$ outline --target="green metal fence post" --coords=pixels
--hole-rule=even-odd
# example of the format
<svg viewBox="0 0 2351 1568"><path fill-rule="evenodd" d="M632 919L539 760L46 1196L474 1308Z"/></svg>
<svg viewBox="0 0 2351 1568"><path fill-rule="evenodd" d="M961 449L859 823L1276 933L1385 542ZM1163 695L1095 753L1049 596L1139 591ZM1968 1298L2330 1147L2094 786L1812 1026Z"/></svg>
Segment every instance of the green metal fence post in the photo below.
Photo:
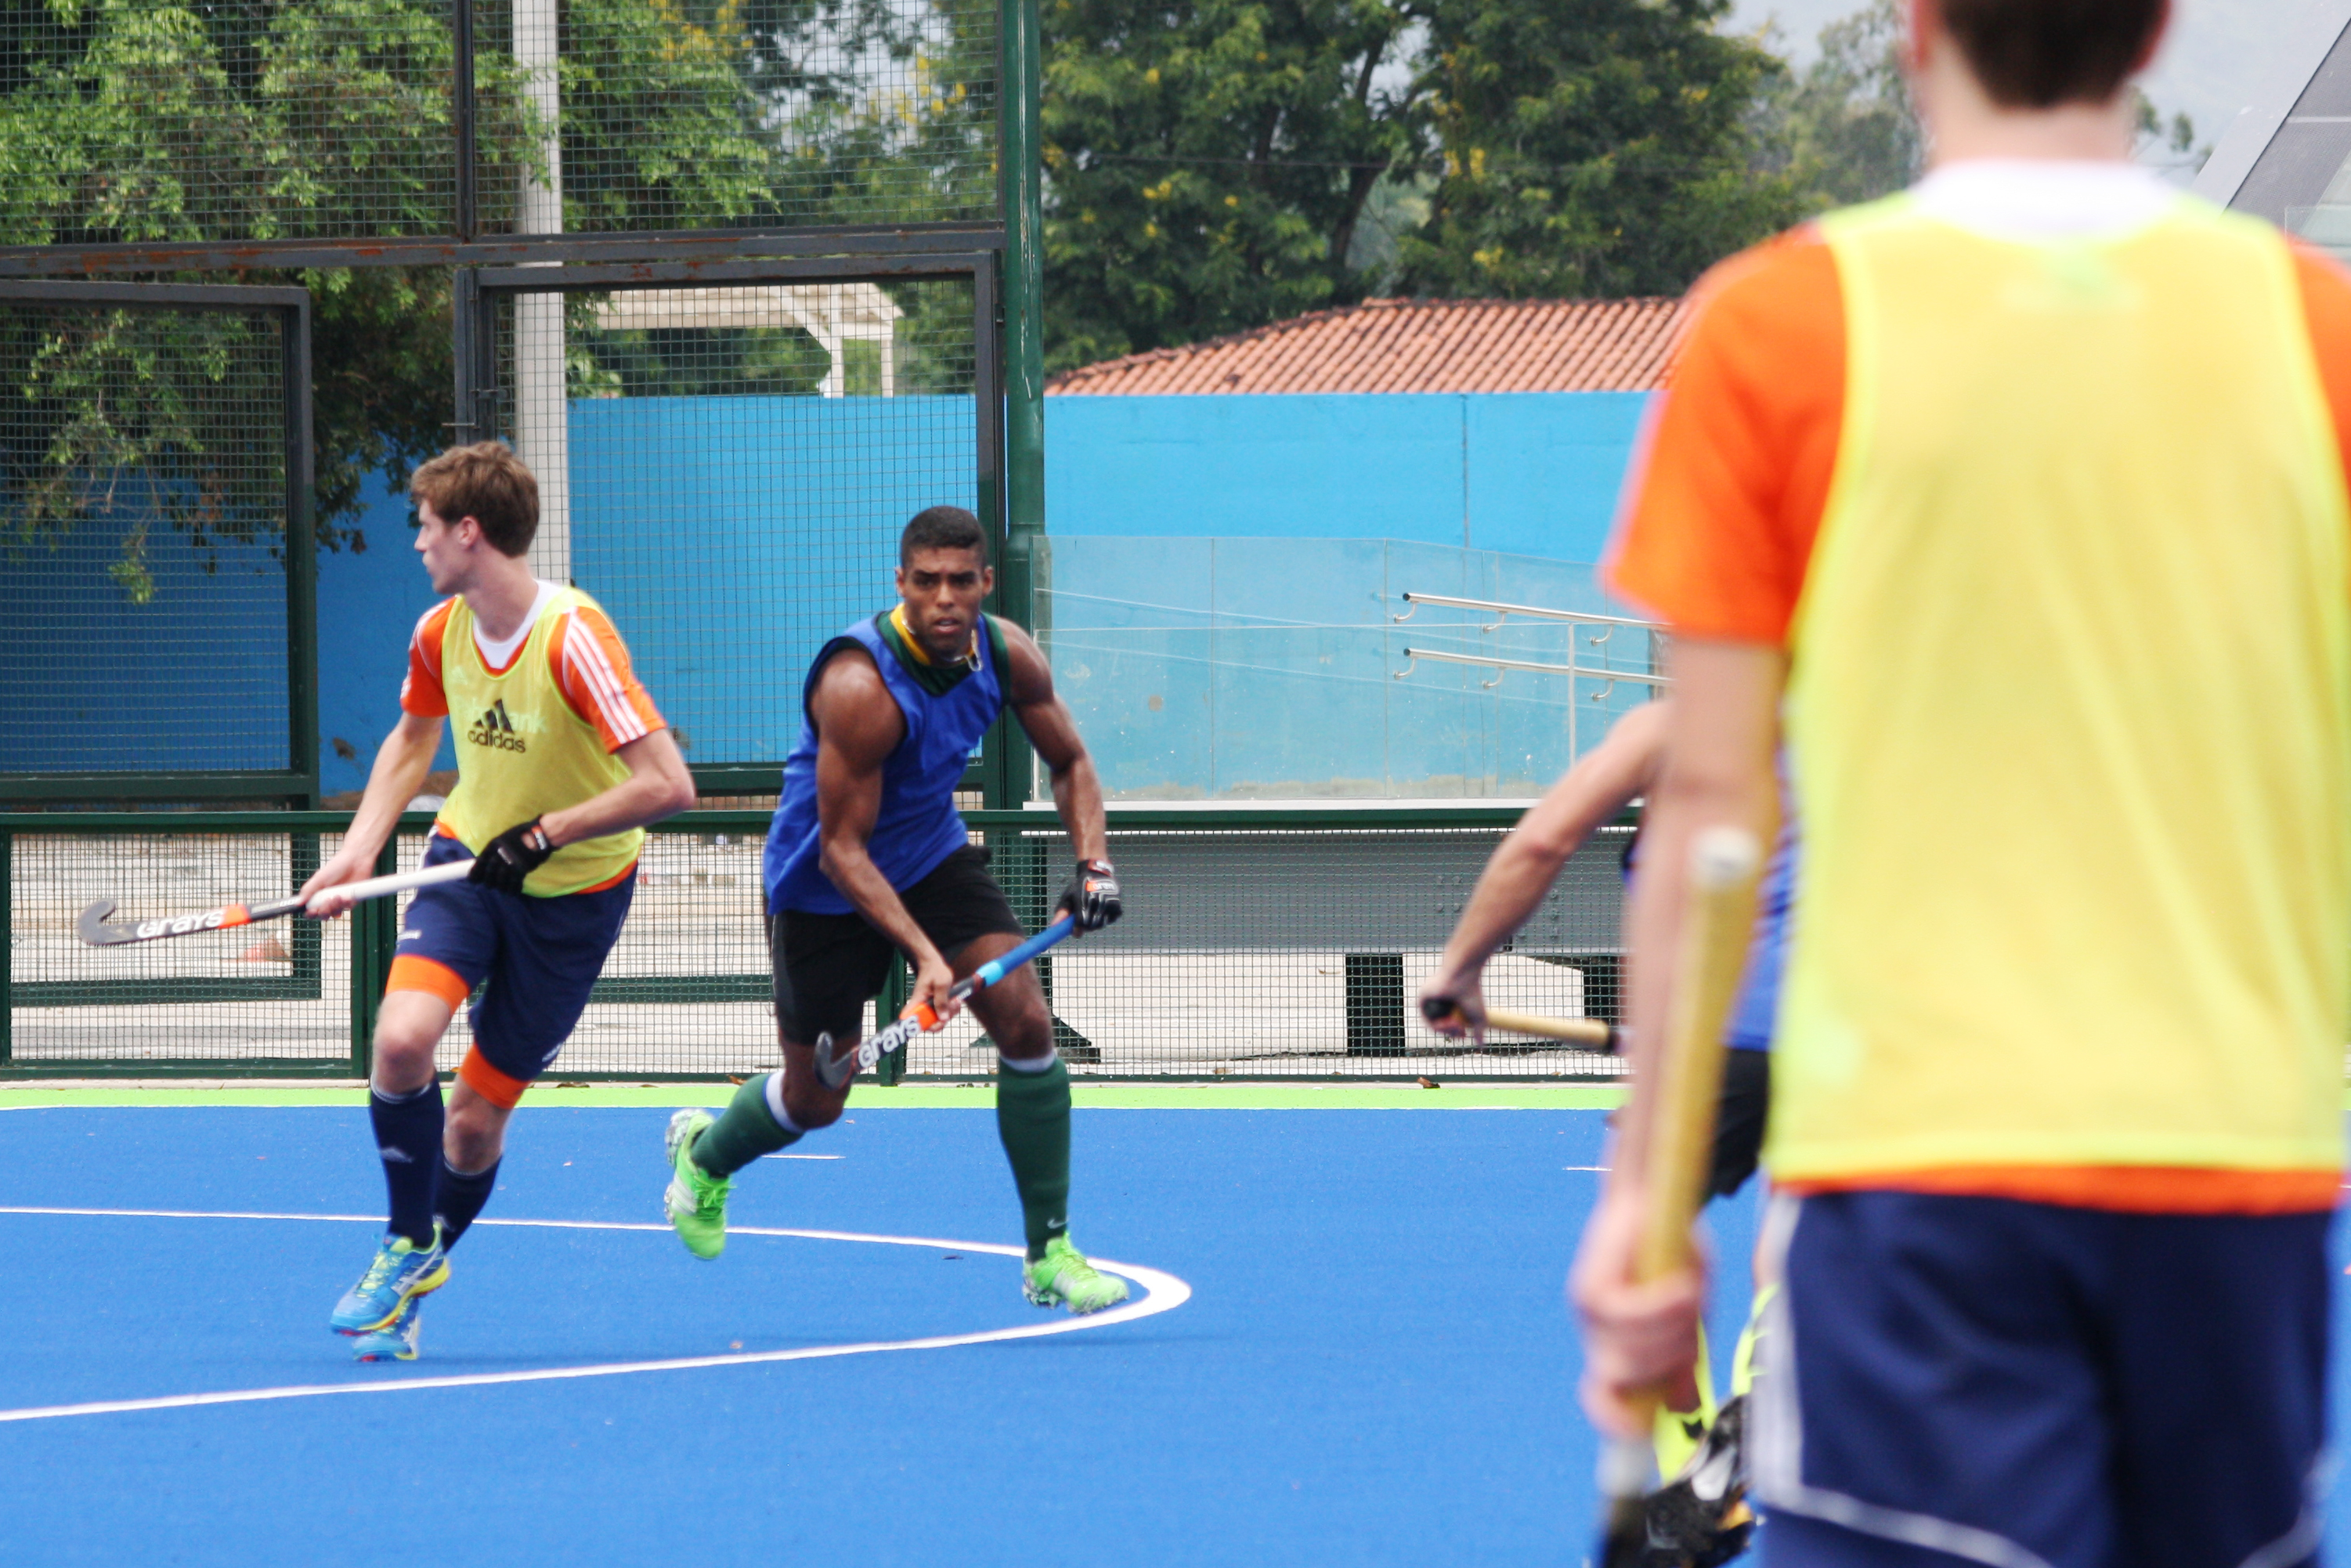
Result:
<svg viewBox="0 0 2351 1568"><path fill-rule="evenodd" d="M1002 280L1005 457L1003 467L1005 552L1000 577L1001 603L1008 617L1025 627L1034 626L1036 611L1036 575L1044 528L1041 152L1040 131L1041 92L1041 24L1040 0L1002 0L1000 36L1001 90L999 148L1007 249ZM986 802L992 809L1009 809L1026 802L1029 773L1028 750L1021 738L1001 725Z"/></svg>
<svg viewBox="0 0 2351 1568"><path fill-rule="evenodd" d="M397 898L385 898L357 904L350 916L350 1058L354 1075L365 1080L371 1076L372 1035L398 936L400 913ZM388 875L398 870L397 832L389 837L376 858L374 874Z"/></svg>
<svg viewBox="0 0 2351 1568"><path fill-rule="evenodd" d="M307 988L307 994L315 998L322 993L322 927L319 922L298 917L290 924L292 977L298 988ZM297 832L288 835L290 870L288 894L299 889L321 864L319 835L314 832Z"/></svg>
<svg viewBox="0 0 2351 1568"><path fill-rule="evenodd" d="M0 1067L8 1063L12 1052L14 924L13 917L13 833L0 830Z"/></svg>
<svg viewBox="0 0 2351 1568"><path fill-rule="evenodd" d="M287 405L284 450L287 513L286 543L290 769L305 777L298 807L316 810L320 801L317 614L317 557L314 512L314 454L310 305L306 292L299 303L285 310L282 328L283 386Z"/></svg>
<svg viewBox="0 0 2351 1568"><path fill-rule="evenodd" d="M880 1028L897 1016L910 999L913 988L912 974L903 958L895 958L890 965L883 990L875 1001L876 1028ZM906 1064L906 1048L902 1047L880 1056L875 1064L875 1076L878 1083L885 1086L895 1085L904 1077Z"/></svg>

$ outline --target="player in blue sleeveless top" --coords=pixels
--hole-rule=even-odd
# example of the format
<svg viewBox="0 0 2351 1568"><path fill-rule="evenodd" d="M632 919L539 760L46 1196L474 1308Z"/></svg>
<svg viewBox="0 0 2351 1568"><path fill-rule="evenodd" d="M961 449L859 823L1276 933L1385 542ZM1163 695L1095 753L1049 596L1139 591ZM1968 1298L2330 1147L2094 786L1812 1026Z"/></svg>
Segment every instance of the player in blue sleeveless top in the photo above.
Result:
<svg viewBox="0 0 2351 1568"><path fill-rule="evenodd" d="M850 1086L829 1087L816 1068L820 1050L837 1062L855 1050L864 1011L902 953L915 973L913 999L951 1017L953 983L1019 943L1026 935L961 821L953 795L985 730L1008 707L1049 768L1054 800L1080 863L1060 902L1081 936L1119 919L1122 894L1105 852L1105 821L1097 775L1040 652L1025 632L979 610L995 583L979 521L962 508L936 507L917 515L902 533L897 607L845 629L820 650L803 685L804 728L786 764L781 799L767 841L763 876L783 1070L746 1082L721 1117L681 1111L669 1124L667 1214L691 1252L708 1260L724 1250L726 1202L735 1172L840 1117ZM1023 967L972 997L969 1004L999 1051L997 1122L1022 1207L1028 1245L1023 1290L1033 1303L1091 1313L1126 1298L1126 1283L1093 1270L1067 1235L1071 1113L1069 1077L1054 1049L1051 1018L1034 969Z"/></svg>
<svg viewBox="0 0 2351 1568"><path fill-rule="evenodd" d="M1482 967L1540 906L1568 859L1597 831L1649 793L1665 755L1668 700L1646 704L1620 718L1604 741L1573 764L1496 849L1421 996L1451 1003L1454 1015L1436 1027L1447 1034L1483 1034ZM1784 810L1778 838L1762 880L1745 974L1726 1034L1727 1054L1706 1192L1709 1198L1735 1194L1757 1170L1769 1107L1771 1049L1794 893L1798 838L1792 811ZM1743 1418L1716 1426L1717 1413L1702 1338L1698 1379L1679 1409L1660 1409L1656 1439L1661 1475L1677 1481L1651 1500L1652 1539L1682 1542L1698 1561L1723 1562L1742 1546L1750 1520L1735 1493L1699 1502L1687 1479L1702 1444L1737 1446ZM1734 1399L1749 1391L1761 1315L1773 1287L1762 1281L1735 1356L1731 1388ZM1628 883L1637 857L1638 829L1625 844L1622 863ZM1743 1461L1734 1461L1743 1488Z"/></svg>

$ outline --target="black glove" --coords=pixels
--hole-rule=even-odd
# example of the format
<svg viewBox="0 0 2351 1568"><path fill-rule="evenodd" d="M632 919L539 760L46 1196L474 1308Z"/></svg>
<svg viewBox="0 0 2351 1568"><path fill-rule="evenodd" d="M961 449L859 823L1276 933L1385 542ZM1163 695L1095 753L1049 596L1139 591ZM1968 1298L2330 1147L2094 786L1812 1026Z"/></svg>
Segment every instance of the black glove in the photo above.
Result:
<svg viewBox="0 0 2351 1568"><path fill-rule="evenodd" d="M539 819L536 818L503 831L486 844L475 860L466 880L513 894L521 894L526 877L549 859L555 850L540 825Z"/></svg>
<svg viewBox="0 0 2351 1568"><path fill-rule="evenodd" d="M1106 861L1080 862L1056 908L1071 914L1077 933L1093 932L1117 921L1123 913L1121 890L1112 865Z"/></svg>

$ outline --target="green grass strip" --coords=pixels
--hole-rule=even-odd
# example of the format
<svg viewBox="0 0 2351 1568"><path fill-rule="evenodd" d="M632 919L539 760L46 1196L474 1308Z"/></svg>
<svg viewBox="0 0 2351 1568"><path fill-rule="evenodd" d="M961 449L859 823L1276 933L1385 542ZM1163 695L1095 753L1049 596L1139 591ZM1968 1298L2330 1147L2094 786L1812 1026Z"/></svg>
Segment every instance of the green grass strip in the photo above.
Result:
<svg viewBox="0 0 2351 1568"><path fill-rule="evenodd" d="M1583 1110L1613 1108L1624 1099L1620 1086L1604 1084L1544 1086L1458 1081L1430 1089L1397 1084L1204 1083L1089 1083L1080 1079L1072 1086L1080 1108L1163 1110ZM216 1087L35 1082L0 1086L0 1110L37 1108L356 1106L364 1103L358 1086L238 1084ZM722 1083L605 1084L535 1088L524 1103L526 1108L722 1106L733 1092L731 1084ZM921 1108L993 1109L992 1083L859 1085L852 1102L858 1109Z"/></svg>

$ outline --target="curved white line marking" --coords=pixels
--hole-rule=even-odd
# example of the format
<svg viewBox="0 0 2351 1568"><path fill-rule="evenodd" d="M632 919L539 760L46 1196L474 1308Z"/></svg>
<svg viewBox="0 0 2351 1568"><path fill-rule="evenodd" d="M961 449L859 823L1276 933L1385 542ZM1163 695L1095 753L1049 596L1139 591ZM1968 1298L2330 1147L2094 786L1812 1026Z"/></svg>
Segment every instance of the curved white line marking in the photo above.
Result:
<svg viewBox="0 0 2351 1568"><path fill-rule="evenodd" d="M490 1385L832 1358L855 1354L940 1349L1042 1337L1126 1322L1172 1311L1190 1299L1189 1283L1163 1270L1097 1258L1090 1260L1097 1269L1144 1287L1145 1297L1092 1315L1065 1317L1025 1326L911 1339L511 1372L328 1385L296 1385L0 1410L0 1423L308 1397ZM0 1215L296 1221L381 1224L381 1216L86 1208L0 1206ZM1026 1255L1022 1247L949 1239L781 1228L730 1227L729 1236L762 1236L947 1249L1019 1258ZM499 1218L483 1218L476 1225L576 1229L669 1232L667 1224Z"/></svg>

